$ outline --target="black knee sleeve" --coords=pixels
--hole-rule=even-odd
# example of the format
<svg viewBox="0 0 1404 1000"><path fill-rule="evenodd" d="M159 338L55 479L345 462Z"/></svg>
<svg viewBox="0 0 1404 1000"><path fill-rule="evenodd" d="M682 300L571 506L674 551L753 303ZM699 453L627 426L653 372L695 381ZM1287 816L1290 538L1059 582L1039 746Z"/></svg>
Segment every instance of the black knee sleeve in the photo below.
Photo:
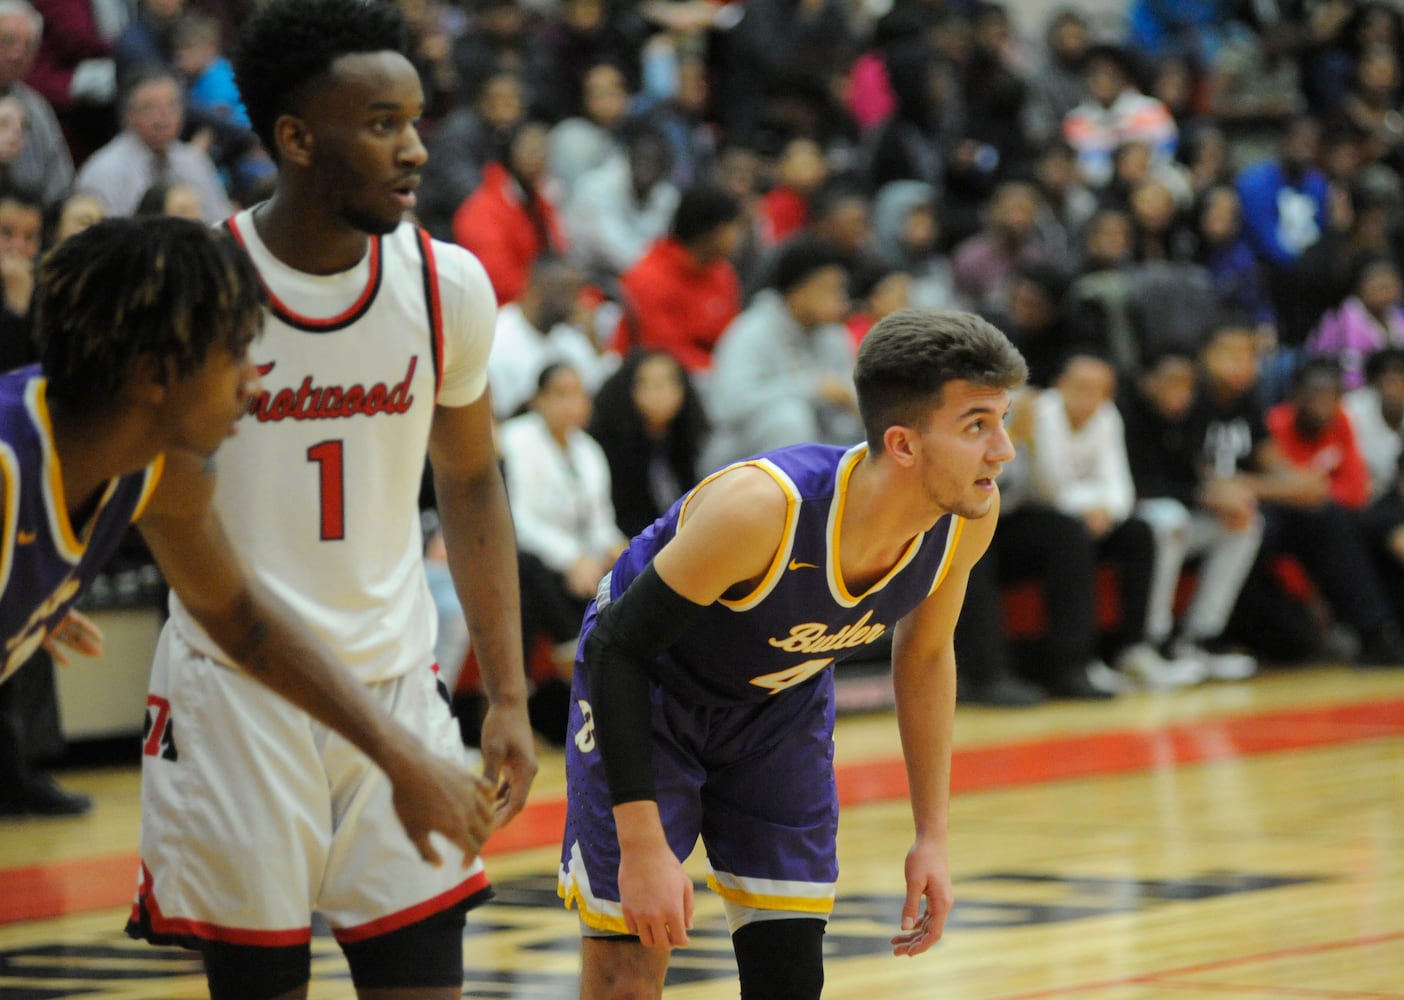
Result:
<svg viewBox="0 0 1404 1000"><path fill-rule="evenodd" d="M790 918L757 922L742 927L733 934L733 945L739 968L742 1000L819 1000L824 982L822 943L826 921L808 918Z"/></svg>
<svg viewBox="0 0 1404 1000"><path fill-rule="evenodd" d="M362 988L461 987L463 980L463 941L466 905L459 905L392 932L357 942L342 944L355 987Z"/></svg>
<svg viewBox="0 0 1404 1000"><path fill-rule="evenodd" d="M310 981L310 944L287 947L266 947L228 944L221 942L204 942L200 949L206 972L211 1000L270 1000L303 986Z"/></svg>

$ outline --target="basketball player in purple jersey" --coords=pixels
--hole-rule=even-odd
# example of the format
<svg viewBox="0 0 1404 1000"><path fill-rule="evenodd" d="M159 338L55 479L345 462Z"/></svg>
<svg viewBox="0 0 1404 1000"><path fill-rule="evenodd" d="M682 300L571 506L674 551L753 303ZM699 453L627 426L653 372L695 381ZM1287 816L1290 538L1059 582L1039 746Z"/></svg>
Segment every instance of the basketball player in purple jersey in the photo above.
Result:
<svg viewBox="0 0 1404 1000"><path fill-rule="evenodd" d="M399 819L426 860L438 860L428 834L435 830L474 854L491 829L491 790L480 779L429 754L417 737L374 704L285 606L244 572L211 511L208 458L231 433L258 381L246 353L261 324L261 296L252 267L230 240L198 223L160 218L107 220L67 240L43 259L37 281L35 335L42 363L0 375L0 638L0 679L21 665L54 630L64 641L65 615L136 521L162 571L211 634L239 654L247 674L355 743L381 766L394 782Z"/></svg>
<svg viewBox="0 0 1404 1000"><path fill-rule="evenodd" d="M352 678L442 757L453 762L467 756L433 660L437 613L425 577L418 497L427 452L453 578L468 620L490 704L482 729L484 774L499 788L498 825L521 810L536 769L521 656L514 534L493 442L486 372L496 314L495 296L480 262L459 246L435 242L406 220L426 155L416 128L425 101L402 14L391 0L270 0L243 25L232 52L236 79L253 127L278 165L277 185L269 198L227 221L269 297L262 337L249 350L262 380L237 437L221 446L214 508L249 571L293 607L334 650ZM482 865L426 867L389 822L392 791L365 756L238 680L236 650L222 649L176 599L153 665L149 695L189 737L175 760L151 751L143 758L141 884L127 933L200 950L212 997L251 1000L307 996L314 911L325 919L347 959L357 994L366 1000L446 1000L462 995L465 912L492 895Z"/></svg>
<svg viewBox="0 0 1404 1000"><path fill-rule="evenodd" d="M1000 331L969 314L909 310L887 317L865 337L854 379L868 441L850 449L809 444L773 451L712 474L634 540L615 565L586 614L566 748L570 799L558 891L582 919L582 998L660 996L670 948L687 945L692 913L691 884L681 865L701 835L707 851L709 885L724 898L745 1000L803 1000L821 995L822 936L834 896L838 807L833 770L833 665L892 632L897 715L917 835L905 863L907 894L893 953L919 955L940 938L952 899L946 833L955 676L953 634L969 572L992 538L1000 500L995 478L1014 452L1003 425L1011 390L1027 377L1024 360Z"/></svg>

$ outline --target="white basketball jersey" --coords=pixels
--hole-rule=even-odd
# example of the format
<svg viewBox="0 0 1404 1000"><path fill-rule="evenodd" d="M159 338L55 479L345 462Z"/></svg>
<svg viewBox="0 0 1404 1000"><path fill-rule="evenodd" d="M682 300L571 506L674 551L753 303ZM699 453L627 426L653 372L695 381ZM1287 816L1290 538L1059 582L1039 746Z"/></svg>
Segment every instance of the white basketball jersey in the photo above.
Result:
<svg viewBox="0 0 1404 1000"><path fill-rule="evenodd" d="M460 247L434 241L408 223L370 241L368 255L350 271L328 276L304 274L280 262L261 244L249 209L232 218L228 225L255 264L270 301L263 332L251 349L263 387L217 456L216 508L232 544L254 575L307 621L364 683L389 679L431 662L437 620L423 570L418 498L435 404L462 407L483 394L496 308L491 286L478 260ZM172 594L172 617L194 646L210 656L229 661Z"/></svg>

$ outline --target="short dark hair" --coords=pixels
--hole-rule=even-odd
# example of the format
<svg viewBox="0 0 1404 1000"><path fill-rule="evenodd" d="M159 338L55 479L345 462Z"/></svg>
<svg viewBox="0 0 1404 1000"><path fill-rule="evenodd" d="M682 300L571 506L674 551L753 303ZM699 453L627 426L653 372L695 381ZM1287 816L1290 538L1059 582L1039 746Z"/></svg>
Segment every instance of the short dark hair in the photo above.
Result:
<svg viewBox="0 0 1404 1000"><path fill-rule="evenodd" d="M771 272L770 285L785 295L805 282L818 271L837 266L847 271L847 263L839 252L828 244L811 235L802 235L788 241L778 249Z"/></svg>
<svg viewBox="0 0 1404 1000"><path fill-rule="evenodd" d="M1376 381L1384 375L1393 372L1404 372L1404 347L1387 346L1371 353L1365 358L1364 373L1367 382L1372 383Z"/></svg>
<svg viewBox="0 0 1404 1000"><path fill-rule="evenodd" d="M309 87L321 80L340 56L395 50L408 58L409 46L407 25L397 6L384 0L274 0L260 10L241 30L230 53L237 85L254 130L271 155L278 157L273 126L280 114L293 113Z"/></svg>
<svg viewBox="0 0 1404 1000"><path fill-rule="evenodd" d="M1336 358L1325 356L1317 356L1306 359L1293 373L1291 382L1294 393L1302 391L1311 379L1318 377L1329 378L1335 386L1338 392L1342 389L1342 366Z"/></svg>
<svg viewBox="0 0 1404 1000"><path fill-rule="evenodd" d="M60 400L77 412L92 413L115 401L137 357L152 355L166 372L182 378L199 369L212 349L222 348L241 355L261 325L264 296L249 258L227 233L194 221L169 217L109 218L69 238L42 257L36 279L34 335L51 399Z"/></svg>
<svg viewBox="0 0 1404 1000"><path fill-rule="evenodd" d="M742 207L739 200L719 185L703 181L683 191L673 217L671 228L672 235L681 243L687 244L742 216Z"/></svg>
<svg viewBox="0 0 1404 1000"><path fill-rule="evenodd" d="M859 347L854 374L858 404L870 450L880 451L885 430L894 425L917 426L940 402L945 384L963 379L981 387L1012 388L1023 384L1029 375L1025 359L999 329L973 313L925 309L906 309L887 316L870 330Z"/></svg>

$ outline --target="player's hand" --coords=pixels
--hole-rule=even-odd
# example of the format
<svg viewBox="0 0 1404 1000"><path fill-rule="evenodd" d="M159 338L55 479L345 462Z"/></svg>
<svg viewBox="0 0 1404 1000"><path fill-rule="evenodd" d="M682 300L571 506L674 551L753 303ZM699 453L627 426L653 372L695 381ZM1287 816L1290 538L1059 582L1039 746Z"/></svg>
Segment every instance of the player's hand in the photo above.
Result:
<svg viewBox="0 0 1404 1000"><path fill-rule="evenodd" d="M693 913L693 884L665 840L661 838L646 848L622 849L618 878L621 906L629 933L637 935L644 947L669 949L688 945Z"/></svg>
<svg viewBox="0 0 1404 1000"><path fill-rule="evenodd" d="M522 810L537 771L534 740L524 702L519 706L492 705L486 713L481 732L481 750L483 757L485 777L495 790L495 828L503 827Z"/></svg>
<svg viewBox="0 0 1404 1000"><path fill-rule="evenodd" d="M430 837L433 832L439 833L463 852L463 867L468 867L477 857L494 827L493 785L484 778L455 763L434 756L421 748L410 756L396 774L391 774L394 808L406 832L424 860L438 868L443 862Z"/></svg>
<svg viewBox="0 0 1404 1000"><path fill-rule="evenodd" d="M907 892L901 919L902 932L891 939L894 955L915 956L926 951L939 940L944 931L946 919L953 903L953 894L944 843L918 841L908 852L905 865Z"/></svg>
<svg viewBox="0 0 1404 1000"><path fill-rule="evenodd" d="M44 639L43 646L57 665L69 666L70 660L64 651L65 647L85 656L96 657L103 653L103 634L94 622L77 610L70 610L65 618Z"/></svg>

